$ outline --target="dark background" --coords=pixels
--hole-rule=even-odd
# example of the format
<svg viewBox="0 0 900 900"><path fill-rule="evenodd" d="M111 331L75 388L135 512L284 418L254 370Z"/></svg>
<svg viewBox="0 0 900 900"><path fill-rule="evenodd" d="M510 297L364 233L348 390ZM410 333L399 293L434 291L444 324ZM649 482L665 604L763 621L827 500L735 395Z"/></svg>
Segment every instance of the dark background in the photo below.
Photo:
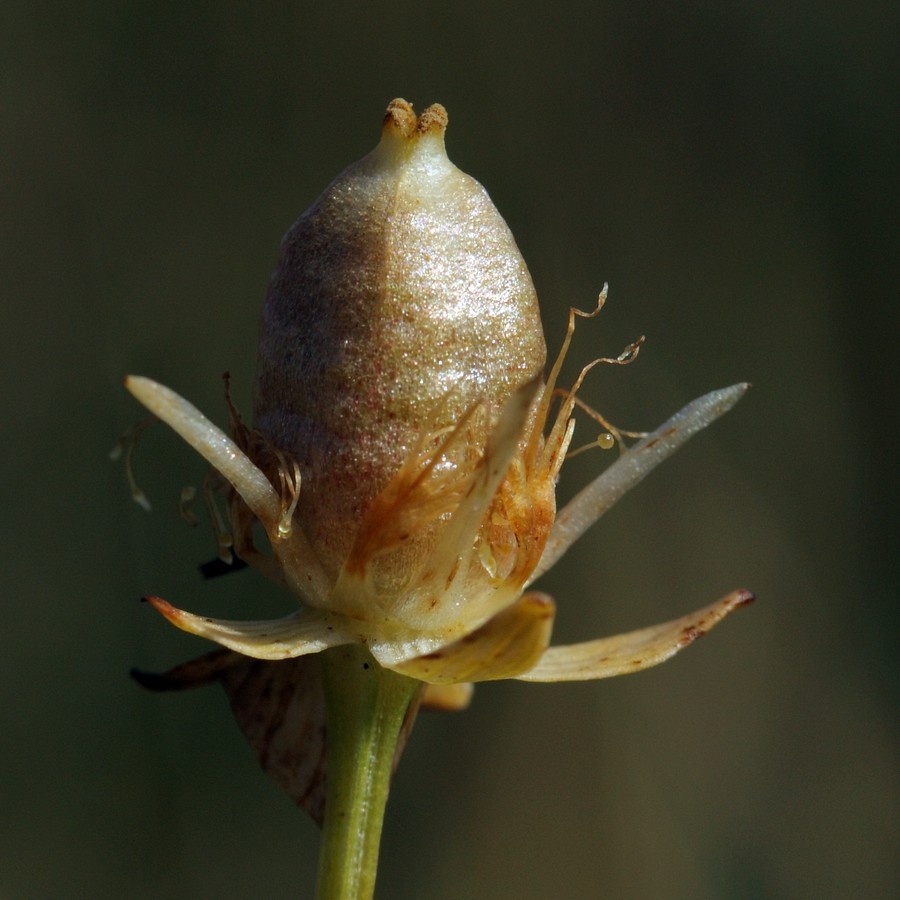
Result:
<svg viewBox="0 0 900 900"><path fill-rule="evenodd" d="M673 662L640 675L581 686L484 685L464 715L422 715L395 784L386 825L380 895L395 898L846 898L894 896L899 887L895 533L897 210L898 9L831 2L749 2L360 3L6 2L0 7L0 270L4 431L0 776L0 898L309 897L315 877L318 832L258 770L217 688L168 698L144 694L126 678L131 664L162 669L205 649L136 602L151 590L197 612L255 617L288 610L290 602L251 573L203 584L195 570L213 546L206 529L187 530L174 512L179 487L202 476L200 461L162 428L148 434L137 455L138 473L156 508L149 517L129 500L121 468L105 458L118 433L142 413L120 386L126 371L158 377L224 424L221 372L231 370L236 402L249 411L257 314L282 232L338 171L376 144L383 107L394 95L449 108L449 156L486 185L515 233L537 284L550 348L559 346L569 303L589 308L605 280L612 286L606 311L580 329L569 368L649 335L634 367L594 370L584 396L621 427L652 428L693 396L744 379L756 386L735 411L691 444L603 520L542 583L559 600L558 639L576 641L669 619L744 585L760 599ZM599 450L564 469L564 497L607 461Z"/></svg>

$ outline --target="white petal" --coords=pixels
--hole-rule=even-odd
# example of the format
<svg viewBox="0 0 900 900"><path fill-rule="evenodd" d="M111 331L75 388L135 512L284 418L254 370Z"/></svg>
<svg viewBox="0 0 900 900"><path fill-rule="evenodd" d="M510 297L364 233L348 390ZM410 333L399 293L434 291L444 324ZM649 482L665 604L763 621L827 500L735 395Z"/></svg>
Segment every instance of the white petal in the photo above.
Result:
<svg viewBox="0 0 900 900"><path fill-rule="evenodd" d="M250 657L272 660L291 658L318 652L330 647L354 642L359 640L339 617L316 610L304 609L280 619L260 621L231 621L198 616L176 608L161 598L152 596L145 599L171 623L185 631L216 642L223 646Z"/></svg>
<svg viewBox="0 0 900 900"><path fill-rule="evenodd" d="M746 382L712 392L690 403L647 437L638 442L574 497L558 515L540 561L529 579L530 584L552 567L574 542L616 502L660 463L679 448L694 435L733 407L750 386Z"/></svg>
<svg viewBox="0 0 900 900"><path fill-rule="evenodd" d="M282 539L277 528L282 515L281 501L267 477L239 447L236 443L189 402L170 389L145 377L129 376L125 380L125 387L155 415L167 424L208 462L223 475L241 497L266 530L279 564L293 589L310 605L320 607L325 606L331 587L301 528L293 528L289 536Z"/></svg>
<svg viewBox="0 0 900 900"><path fill-rule="evenodd" d="M280 516L280 504L278 496L267 478L229 437L210 421L195 407L170 389L147 378L138 376L127 376L125 386L145 407L167 424L227 479L253 512L266 526Z"/></svg>
<svg viewBox="0 0 900 900"><path fill-rule="evenodd" d="M710 606L676 620L629 633L574 645L550 647L532 669L516 677L521 681L550 682L592 680L630 673L654 666L665 661L711 629L729 613L754 601L753 593L738 589Z"/></svg>

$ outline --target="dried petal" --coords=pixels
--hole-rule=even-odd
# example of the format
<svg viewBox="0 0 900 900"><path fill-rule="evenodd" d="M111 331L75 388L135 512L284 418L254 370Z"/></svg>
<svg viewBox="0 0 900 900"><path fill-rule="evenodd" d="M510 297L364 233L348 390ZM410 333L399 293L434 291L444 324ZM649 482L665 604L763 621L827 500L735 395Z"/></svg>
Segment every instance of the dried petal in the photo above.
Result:
<svg viewBox="0 0 900 900"><path fill-rule="evenodd" d="M233 621L199 616L174 607L164 599L149 595L146 600L172 624L184 631L212 640L227 648L257 659L278 660L319 652L327 648L357 642L359 638L338 616L307 607L280 619L252 621Z"/></svg>
<svg viewBox="0 0 900 900"><path fill-rule="evenodd" d="M535 667L516 677L520 680L538 682L579 681L604 678L639 671L663 662L701 637L732 611L753 602L754 594L745 590L737 590L707 607L673 621L620 635L577 644L549 648Z"/></svg>

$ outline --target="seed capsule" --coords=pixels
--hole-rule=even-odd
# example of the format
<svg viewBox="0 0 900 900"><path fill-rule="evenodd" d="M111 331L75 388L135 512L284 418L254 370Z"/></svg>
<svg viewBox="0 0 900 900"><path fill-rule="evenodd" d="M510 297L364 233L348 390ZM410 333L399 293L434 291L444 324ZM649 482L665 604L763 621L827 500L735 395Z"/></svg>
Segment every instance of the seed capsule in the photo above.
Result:
<svg viewBox="0 0 900 900"><path fill-rule="evenodd" d="M514 390L542 371L546 354L535 290L512 234L481 185L450 163L443 143L448 118L442 105L432 105L418 119L407 101L395 99L386 110L381 139L375 150L340 174L285 235L262 315L254 425L274 446L298 460L303 480L297 515L322 565L334 577L347 556L362 514L426 433L438 435L457 424L476 402L483 407L470 421L475 445L482 444L500 406ZM447 466L465 466L458 452L442 462Z"/></svg>
<svg viewBox="0 0 900 900"><path fill-rule="evenodd" d="M625 452L556 515L555 485L573 433L576 405L619 439L640 436L616 429L575 397L587 373L600 363L622 365L637 356L640 340L616 357L592 360L567 390L557 384L578 316L595 316L604 304L605 288L593 314L571 310L563 346L541 387L545 351L534 288L510 232L482 188L450 163L444 151L445 111L435 104L418 118L404 100L389 105L379 146L336 179L286 235L262 316L254 430L246 427L232 408L232 437L225 434L185 399L150 379L131 376L125 384L144 405L188 441L220 474L207 483L227 496L231 538L219 545L297 595L299 609L272 621L233 622L188 613L157 597L147 599L176 626L257 659L280 660L361 643L380 665L435 686L509 677L545 681L606 677L660 663L751 597L740 590L691 616L610 639L548 649L555 610L549 596L527 590L619 497L688 439L734 405L747 388L742 384L701 397ZM269 546L256 543L262 530Z"/></svg>

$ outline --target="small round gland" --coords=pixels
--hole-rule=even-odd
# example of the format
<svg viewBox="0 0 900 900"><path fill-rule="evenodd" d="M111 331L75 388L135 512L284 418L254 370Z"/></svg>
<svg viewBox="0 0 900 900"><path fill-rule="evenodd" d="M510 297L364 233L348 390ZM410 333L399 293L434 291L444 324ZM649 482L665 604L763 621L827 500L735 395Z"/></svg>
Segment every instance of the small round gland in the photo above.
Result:
<svg viewBox="0 0 900 900"><path fill-rule="evenodd" d="M388 106L378 147L338 176L286 234L262 313L254 424L278 448L291 454L301 466L303 484L296 516L328 572L336 574L347 555L362 515L423 435L453 426L474 403L481 401L486 414L474 417L475 441L480 447L502 403L520 386L543 370L546 353L534 287L511 232L481 185L451 164L444 148L447 112L437 103L417 117L409 103L398 99ZM446 465L470 465L472 460L452 459Z"/></svg>

